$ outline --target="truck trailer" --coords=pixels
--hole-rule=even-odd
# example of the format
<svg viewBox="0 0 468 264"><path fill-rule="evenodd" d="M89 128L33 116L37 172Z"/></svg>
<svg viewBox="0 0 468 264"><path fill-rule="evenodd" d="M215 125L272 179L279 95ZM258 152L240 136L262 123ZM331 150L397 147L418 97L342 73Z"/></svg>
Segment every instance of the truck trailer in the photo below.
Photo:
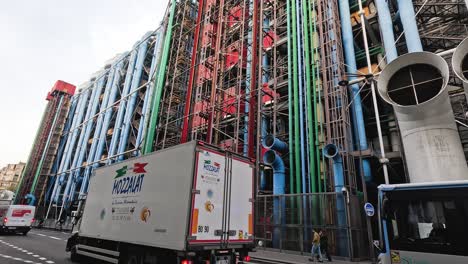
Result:
<svg viewBox="0 0 468 264"><path fill-rule="evenodd" d="M80 210L77 214L78 220L72 235L68 240L66 250L70 251L71 261L78 261L84 257L97 259L111 263L151 264L156 263L192 264L203 263L231 264L248 258L248 254L254 247L253 227L254 215L254 167L251 160L241 156L198 141L190 142L96 169L92 175L85 203L79 206Z"/></svg>

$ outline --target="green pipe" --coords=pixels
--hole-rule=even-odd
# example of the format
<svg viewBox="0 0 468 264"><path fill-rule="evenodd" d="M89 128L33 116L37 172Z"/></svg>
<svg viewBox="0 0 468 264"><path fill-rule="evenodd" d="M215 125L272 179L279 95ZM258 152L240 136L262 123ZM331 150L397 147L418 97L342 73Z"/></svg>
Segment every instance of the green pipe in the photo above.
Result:
<svg viewBox="0 0 468 264"><path fill-rule="evenodd" d="M294 101L294 149L295 161L296 193L301 193L301 174L300 167L301 169L300 158L300 147L299 125L300 127L298 114L299 112L298 77L298 59L297 40L296 17L296 9L291 3L291 9L292 33L293 69Z"/></svg>
<svg viewBox="0 0 468 264"><path fill-rule="evenodd" d="M308 9L310 9L310 1L306 1L302 6L303 23L304 41L305 60L306 86L307 92L306 97L306 101L307 115L309 122L307 123L309 134L308 142L309 144L309 169L310 175L309 182L311 189L310 189L313 193L317 192L317 184L316 163L315 142L313 130L313 123L316 123L312 116L312 112L313 108L310 94L314 91L312 91L315 87L315 81L312 89L310 69L310 49L309 26L309 15Z"/></svg>
<svg viewBox="0 0 468 264"><path fill-rule="evenodd" d="M60 96L60 100L52 123L51 126L47 140L42 154L40 161L36 170L34 178L33 183L29 192L29 193L33 194L35 190L40 173L42 170L43 163L47 153L52 137L56 124L56 123L61 112L60 110L62 106L64 95Z"/></svg>
<svg viewBox="0 0 468 264"><path fill-rule="evenodd" d="M31 151L30 152L25 166L22 172L20 180L15 193L15 200L18 201L19 197L18 198L18 193L22 186L25 174L29 169L31 160L30 160L33 154L35 148L39 139L40 133L43 129L44 128L44 124L47 114L52 106L51 102L49 101L43 114L40 123L40 125L35 135Z"/></svg>
<svg viewBox="0 0 468 264"><path fill-rule="evenodd" d="M293 123L293 106L292 78L290 78L292 73L292 69L291 54L292 53L291 48L291 24L290 13L291 9L290 4L290 0L287 0L287 34L288 42L287 40L288 56L288 77L289 75L288 82L288 106L289 140L289 144L290 148L289 153L289 175L290 185L289 183L290 194L295 193L294 182L294 162L293 152L294 154L293 147L293 130L294 132Z"/></svg>
<svg viewBox="0 0 468 264"><path fill-rule="evenodd" d="M143 154L149 153L153 151L153 142L155 137L157 124L160 105L161 98L165 82L165 75L169 58L170 46L172 38L173 24L175 14L176 4L176 0L172 0L171 5L170 13L164 45L161 60L156 77L156 81L154 87L154 92L152 100L152 108L149 126L147 135L145 139Z"/></svg>
<svg viewBox="0 0 468 264"><path fill-rule="evenodd" d="M316 159L317 169L318 192L326 191L326 188L322 188L321 179L321 167L320 165L324 158L321 157L319 131L319 127L321 127L321 133L323 136L323 128L321 123L319 120L319 111L317 107L318 101L321 97L319 83L319 66L316 60L318 54L318 50L315 46L317 39L317 23L317 16L315 6L315 0L313 0L313 3L309 2L312 6L309 6L310 15L311 23L309 24L312 37L311 38L313 53L312 65L313 83L314 90L313 91L313 104L315 123L314 129L316 137L315 138ZM324 177L324 182L326 182L326 177ZM319 93L317 96L317 92Z"/></svg>

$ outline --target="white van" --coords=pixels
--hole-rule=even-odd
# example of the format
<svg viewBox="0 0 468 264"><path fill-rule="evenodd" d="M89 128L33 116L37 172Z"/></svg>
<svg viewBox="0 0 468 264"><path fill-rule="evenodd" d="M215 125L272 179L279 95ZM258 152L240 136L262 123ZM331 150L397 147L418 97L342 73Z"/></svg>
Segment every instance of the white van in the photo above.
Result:
<svg viewBox="0 0 468 264"><path fill-rule="evenodd" d="M25 236L31 228L31 226L35 220L34 218L35 212L35 206L25 205L0 205L0 232L21 233Z"/></svg>

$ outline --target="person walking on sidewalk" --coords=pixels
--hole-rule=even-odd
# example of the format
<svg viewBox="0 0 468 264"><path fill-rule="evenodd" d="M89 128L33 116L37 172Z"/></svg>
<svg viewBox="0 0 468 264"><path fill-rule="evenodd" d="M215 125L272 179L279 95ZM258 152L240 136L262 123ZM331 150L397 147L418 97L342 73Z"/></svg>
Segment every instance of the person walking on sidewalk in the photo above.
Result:
<svg viewBox="0 0 468 264"><path fill-rule="evenodd" d="M323 262L322 257L320 246L320 235L314 230L313 229L312 238L313 238L312 243L312 247L311 252L312 258L308 259L311 261L314 261L316 254L318 254L318 258L319 262Z"/></svg>
<svg viewBox="0 0 468 264"><path fill-rule="evenodd" d="M332 260L332 259L329 253L328 242L328 236L326 230L323 229L319 234L320 236L320 246L324 253L324 254L330 263Z"/></svg>

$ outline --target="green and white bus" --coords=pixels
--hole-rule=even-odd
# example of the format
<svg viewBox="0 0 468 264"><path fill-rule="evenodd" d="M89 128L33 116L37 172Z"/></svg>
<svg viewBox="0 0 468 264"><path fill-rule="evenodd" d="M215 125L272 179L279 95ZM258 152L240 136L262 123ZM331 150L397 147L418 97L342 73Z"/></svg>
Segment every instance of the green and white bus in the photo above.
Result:
<svg viewBox="0 0 468 264"><path fill-rule="evenodd" d="M381 235L380 244L382 248L379 257L379 263L388 264L392 263L413 264L438 264L442 263L461 264L468 264L468 181L455 181L451 182L438 182L411 184L379 185L379 220Z"/></svg>

